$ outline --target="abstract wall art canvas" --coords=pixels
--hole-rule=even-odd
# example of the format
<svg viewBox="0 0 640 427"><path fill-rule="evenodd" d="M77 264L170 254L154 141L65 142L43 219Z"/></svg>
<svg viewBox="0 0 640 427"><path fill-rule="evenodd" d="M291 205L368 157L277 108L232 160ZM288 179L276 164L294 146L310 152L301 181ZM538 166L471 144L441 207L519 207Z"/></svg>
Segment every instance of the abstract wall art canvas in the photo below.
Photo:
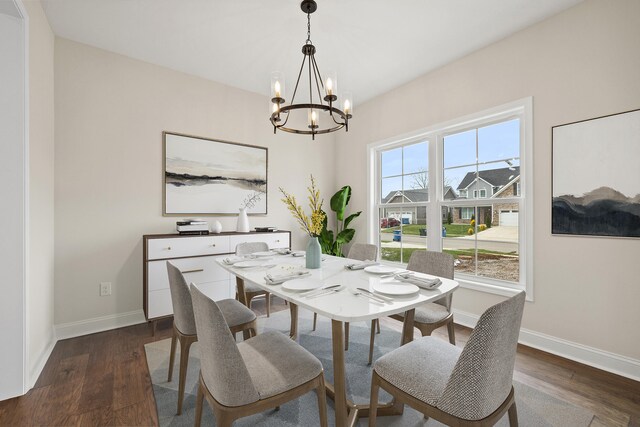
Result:
<svg viewBox="0 0 640 427"><path fill-rule="evenodd" d="M640 109L628 112L552 127L552 233L562 235L576 235L622 237L640 237Z"/></svg>
<svg viewBox="0 0 640 427"><path fill-rule="evenodd" d="M246 207L249 214L267 214L267 175L268 149L263 147L240 144L167 132L163 132L164 152L164 215L196 215L219 214L237 214L242 207Z"/></svg>

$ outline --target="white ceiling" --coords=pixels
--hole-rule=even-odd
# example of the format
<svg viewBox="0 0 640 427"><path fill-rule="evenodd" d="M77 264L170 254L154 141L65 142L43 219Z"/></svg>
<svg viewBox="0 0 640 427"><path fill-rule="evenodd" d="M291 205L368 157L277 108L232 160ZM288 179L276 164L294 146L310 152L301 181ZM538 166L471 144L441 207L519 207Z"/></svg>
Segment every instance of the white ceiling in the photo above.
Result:
<svg viewBox="0 0 640 427"><path fill-rule="evenodd" d="M306 17L299 9L299 0L43 0L44 8L54 32L59 36L268 96L271 71L284 71L289 97L303 57L300 49L306 38ZM356 104L369 99L572 6L582 0L318 0L318 11L311 16L312 40L317 48L316 58L321 71L333 69L338 72L339 90L352 90Z"/></svg>

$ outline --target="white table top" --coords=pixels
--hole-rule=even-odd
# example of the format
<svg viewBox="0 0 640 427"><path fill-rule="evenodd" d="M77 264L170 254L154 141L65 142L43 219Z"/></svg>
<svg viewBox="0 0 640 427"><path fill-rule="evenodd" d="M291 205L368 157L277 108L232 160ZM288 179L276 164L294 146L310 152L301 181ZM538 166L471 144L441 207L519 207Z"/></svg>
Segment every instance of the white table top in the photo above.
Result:
<svg viewBox="0 0 640 427"><path fill-rule="evenodd" d="M301 257L293 257L289 255L275 255L263 262L267 265L263 267L240 268L225 264L221 258L217 260L220 266L243 280L252 282L273 294L321 315L338 321L349 322L364 321L400 313L417 307L425 303L434 301L447 294L451 293L459 287L457 281L444 278L440 278L443 283L437 290L426 290L420 289L418 293L407 296L388 296L394 299L392 303L378 303L364 296L354 295L351 291L359 287L372 290L375 283L401 283L389 278L381 279L379 275L371 274L361 270L346 270L344 265L360 262L355 260L324 255L321 269L310 269L311 275L302 276L321 280L324 286L338 284L345 286L341 291L314 298L307 298L300 296L300 292L286 290L280 285L267 285L264 278L267 273L277 271L281 273L283 264L299 268L305 267L305 259ZM419 274L422 277L433 278L437 276Z"/></svg>

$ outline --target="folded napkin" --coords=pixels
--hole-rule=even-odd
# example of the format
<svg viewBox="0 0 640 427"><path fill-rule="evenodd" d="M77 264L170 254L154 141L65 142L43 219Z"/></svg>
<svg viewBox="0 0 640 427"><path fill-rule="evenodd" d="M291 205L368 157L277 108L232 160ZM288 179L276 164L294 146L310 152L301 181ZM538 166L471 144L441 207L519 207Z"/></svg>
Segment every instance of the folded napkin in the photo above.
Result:
<svg viewBox="0 0 640 427"><path fill-rule="evenodd" d="M296 279L310 274L310 272L305 270L301 270L296 272L291 273L277 274L268 274L264 277L266 284L273 285L284 283L286 281Z"/></svg>
<svg viewBox="0 0 640 427"><path fill-rule="evenodd" d="M362 262L358 263L349 264L345 265L345 268L351 270L360 270L365 268L369 266L378 265L379 263L375 261L367 260Z"/></svg>
<svg viewBox="0 0 640 427"><path fill-rule="evenodd" d="M238 256L232 256L224 258L223 258L222 262L228 265L232 265L238 262L246 260L246 258Z"/></svg>
<svg viewBox="0 0 640 427"><path fill-rule="evenodd" d="M413 273L401 273L394 276L395 279L404 282L414 284L420 288L430 290L437 289L442 283L439 278L431 279L414 276Z"/></svg>

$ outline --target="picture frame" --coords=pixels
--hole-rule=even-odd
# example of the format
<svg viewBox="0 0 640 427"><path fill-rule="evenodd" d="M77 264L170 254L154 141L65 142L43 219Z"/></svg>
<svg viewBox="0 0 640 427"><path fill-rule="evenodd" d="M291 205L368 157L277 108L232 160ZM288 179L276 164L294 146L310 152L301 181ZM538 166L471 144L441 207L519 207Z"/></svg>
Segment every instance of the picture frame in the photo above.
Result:
<svg viewBox="0 0 640 427"><path fill-rule="evenodd" d="M552 234L597 237L640 238L640 168L637 163L640 156L640 109L628 111L565 124L552 127Z"/></svg>
<svg viewBox="0 0 640 427"><path fill-rule="evenodd" d="M172 132L163 131L163 216L183 216L237 215L240 208L245 207L248 215L266 215L268 194L268 148L264 147Z"/></svg>

